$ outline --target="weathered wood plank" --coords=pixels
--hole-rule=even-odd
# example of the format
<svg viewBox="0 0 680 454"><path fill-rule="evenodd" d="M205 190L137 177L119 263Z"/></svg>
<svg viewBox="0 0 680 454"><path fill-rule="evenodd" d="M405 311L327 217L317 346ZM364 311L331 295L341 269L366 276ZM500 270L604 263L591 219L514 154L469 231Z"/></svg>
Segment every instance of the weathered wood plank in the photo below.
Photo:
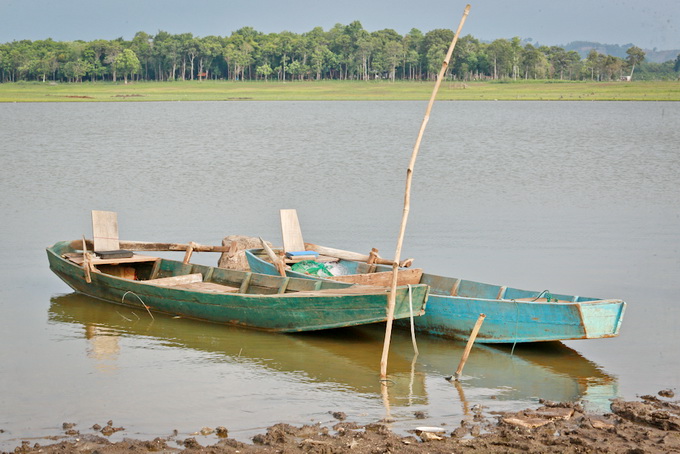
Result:
<svg viewBox="0 0 680 454"><path fill-rule="evenodd" d="M164 243L152 242L130 241L119 241L119 248L127 250L138 251L181 251L185 253L190 244L178 243ZM229 252L231 247L232 246L212 246L193 243L193 252ZM80 249L82 244L80 240L77 240L71 243L71 248ZM92 248L94 243L90 240L86 240L87 247Z"/></svg>
<svg viewBox="0 0 680 454"><path fill-rule="evenodd" d="M341 282L353 283L363 285L383 286L387 287L391 285L392 275L392 271L386 271L388 272L383 272L364 274L344 275L328 277L328 279ZM410 284L412 285L419 284L422 277L423 271L422 269L407 269L398 271L398 280L397 285L401 286Z"/></svg>
<svg viewBox="0 0 680 454"><path fill-rule="evenodd" d="M305 244L303 240L300 226L296 210L294 209L282 209L280 212L282 235L284 251L305 251Z"/></svg>
<svg viewBox="0 0 680 454"><path fill-rule="evenodd" d="M130 263L147 262L155 261L159 258L157 257L135 254L133 257L127 258L104 259L97 257L90 257L89 261L91 265L116 264ZM84 260L82 253L71 253L65 254L65 258L77 264L82 265Z"/></svg>
<svg viewBox="0 0 680 454"><path fill-rule="evenodd" d="M270 260L276 267L280 275L285 277L286 275L285 267L285 263L279 258L264 239L260 237L260 241L263 248Z"/></svg>
<svg viewBox="0 0 680 454"><path fill-rule="evenodd" d="M143 281L139 281L146 283L155 285L168 286L190 284L204 281L203 280L203 275L200 273L195 273L193 274L182 275Z"/></svg>
<svg viewBox="0 0 680 454"><path fill-rule="evenodd" d="M106 211L92 210L93 245L93 249L95 252L102 251L120 250L119 240L117 214L116 212Z"/></svg>
<svg viewBox="0 0 680 454"><path fill-rule="evenodd" d="M217 293L236 293L240 290L235 287L227 286L211 282L193 282L193 283L174 285L174 287L179 288L206 292Z"/></svg>
<svg viewBox="0 0 680 454"><path fill-rule="evenodd" d="M318 253L326 256L335 257L339 259L361 262L369 262L371 259L373 264L393 265L394 261L377 256L373 257L370 255L366 255L354 252L331 248L311 243L305 243L306 250L310 250L318 252ZM412 264L413 259L409 258L400 263L400 267L408 267Z"/></svg>
<svg viewBox="0 0 680 454"><path fill-rule="evenodd" d="M384 286L379 286L363 285L361 286L355 286L333 289L318 289L311 291L303 291L295 293L288 293L281 295L286 297L293 296L303 297L324 296L347 295L372 295L389 294L389 289Z"/></svg>

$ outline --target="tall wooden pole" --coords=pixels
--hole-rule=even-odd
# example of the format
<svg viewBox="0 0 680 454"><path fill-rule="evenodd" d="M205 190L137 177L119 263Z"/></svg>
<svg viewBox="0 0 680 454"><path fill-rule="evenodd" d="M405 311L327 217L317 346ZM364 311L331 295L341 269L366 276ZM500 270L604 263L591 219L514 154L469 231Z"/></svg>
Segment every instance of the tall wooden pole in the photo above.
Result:
<svg viewBox="0 0 680 454"><path fill-rule="evenodd" d="M465 9L458 28L451 43L439 73L422 122L420 129L412 154L407 171L403 213L393 264L393 272L391 290L389 295L387 324L381 361L381 379L386 379L387 375L387 365L396 300L396 291L398 276L398 270L400 257L410 205L410 195L413 171L415 163L422 139L437 93L449 64L453 51L470 9L469 3Z"/></svg>

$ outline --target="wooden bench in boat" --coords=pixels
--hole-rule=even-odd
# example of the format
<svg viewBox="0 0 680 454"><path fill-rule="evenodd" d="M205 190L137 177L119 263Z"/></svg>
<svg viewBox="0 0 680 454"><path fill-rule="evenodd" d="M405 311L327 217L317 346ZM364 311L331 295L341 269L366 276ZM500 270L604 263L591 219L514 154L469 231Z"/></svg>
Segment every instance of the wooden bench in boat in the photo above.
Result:
<svg viewBox="0 0 680 454"><path fill-rule="evenodd" d="M190 274L145 280L139 282L155 285L168 286L185 289L218 293L235 293L239 292L239 288L224 285L211 282L204 282L202 273Z"/></svg>
<svg viewBox="0 0 680 454"><path fill-rule="evenodd" d="M136 263L145 262L153 262L159 259L158 257L142 255L140 254L135 254L131 257L127 258L110 258L106 259L98 257L91 257L90 261L92 265L103 265L107 264L111 265ZM84 260L83 253L67 253L62 256L72 262L82 266Z"/></svg>

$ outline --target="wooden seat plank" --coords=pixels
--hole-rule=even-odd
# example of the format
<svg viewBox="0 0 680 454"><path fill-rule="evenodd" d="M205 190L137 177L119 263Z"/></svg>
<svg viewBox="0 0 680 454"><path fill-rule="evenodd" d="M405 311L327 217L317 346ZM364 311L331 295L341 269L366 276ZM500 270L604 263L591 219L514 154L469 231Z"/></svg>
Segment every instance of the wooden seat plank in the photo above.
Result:
<svg viewBox="0 0 680 454"><path fill-rule="evenodd" d="M214 293L238 293L239 289L235 287L228 286L211 282L194 282L196 283L182 284L174 286L176 288L180 288L184 289L202 291Z"/></svg>
<svg viewBox="0 0 680 454"><path fill-rule="evenodd" d="M204 276L200 273L193 273L184 275L172 276L163 278L159 278L143 281L139 281L149 284L167 286L173 286L189 284L197 283L202 282Z"/></svg>
<svg viewBox="0 0 680 454"><path fill-rule="evenodd" d="M150 262L158 260L158 257L156 257L136 254L132 256L134 257L126 258L103 259L98 257L92 257L90 261L92 265L115 264L135 263L142 262ZM81 266L84 260L84 259L82 253L69 253L64 255L65 258Z"/></svg>

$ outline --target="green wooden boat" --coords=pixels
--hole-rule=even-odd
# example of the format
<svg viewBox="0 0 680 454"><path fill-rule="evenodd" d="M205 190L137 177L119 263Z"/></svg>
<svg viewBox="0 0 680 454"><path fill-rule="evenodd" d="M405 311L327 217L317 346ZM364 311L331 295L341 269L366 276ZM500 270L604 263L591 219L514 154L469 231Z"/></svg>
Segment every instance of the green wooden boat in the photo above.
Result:
<svg viewBox="0 0 680 454"><path fill-rule="evenodd" d="M236 325L277 332L296 332L328 329L381 322L386 320L389 288L377 286L362 286L348 287L344 283L265 275L244 271L230 270L136 254L131 257L95 258L74 247L77 242L64 241L47 248L49 264L52 271L77 292L113 303L189 318L224 324ZM412 312L414 316L423 315L429 289L427 285L400 286L397 290L395 318L408 318Z"/></svg>

